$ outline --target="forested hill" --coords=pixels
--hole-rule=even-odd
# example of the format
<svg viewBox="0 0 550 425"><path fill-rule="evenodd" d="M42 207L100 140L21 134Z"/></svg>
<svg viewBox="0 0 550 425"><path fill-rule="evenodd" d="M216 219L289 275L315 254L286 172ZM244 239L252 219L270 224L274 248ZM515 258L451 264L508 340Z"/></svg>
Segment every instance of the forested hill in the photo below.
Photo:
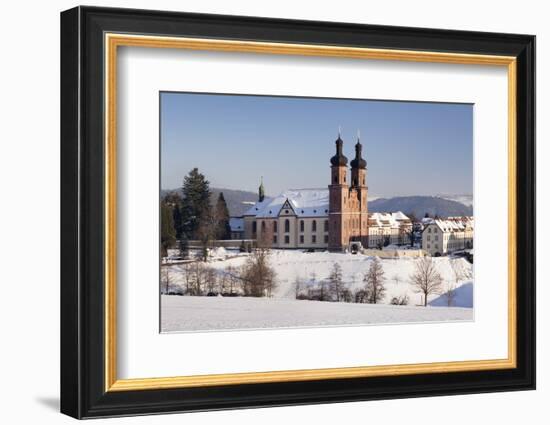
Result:
<svg viewBox="0 0 550 425"><path fill-rule="evenodd" d="M405 197L379 198L368 203L369 212L392 212L401 211L406 214L413 214L418 218L424 217L426 213L431 217L435 216L444 217L454 216L473 215L473 211L472 207L463 204L459 202L438 197L426 196L403 196Z"/></svg>
<svg viewBox="0 0 550 425"><path fill-rule="evenodd" d="M369 201L369 212L390 212L401 211L406 214L412 213L418 218L422 218L427 213L432 217L436 215L442 217L468 215L472 215L472 207L459 202L439 197L427 196L403 196L405 197L381 198ZM230 216L240 216L250 207L252 203L258 201L258 196L255 192L216 188L211 188L212 196L211 194L212 205L214 205L218 197L220 192L223 192L229 210ZM163 196L171 192L178 192L181 196L181 190L163 190L161 194Z"/></svg>

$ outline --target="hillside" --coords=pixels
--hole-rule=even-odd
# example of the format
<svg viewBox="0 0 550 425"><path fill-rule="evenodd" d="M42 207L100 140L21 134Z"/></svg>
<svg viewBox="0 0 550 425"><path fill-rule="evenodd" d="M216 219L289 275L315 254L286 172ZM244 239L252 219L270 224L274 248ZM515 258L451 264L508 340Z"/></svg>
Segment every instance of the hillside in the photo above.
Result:
<svg viewBox="0 0 550 425"><path fill-rule="evenodd" d="M444 217L455 216L472 215L473 211L472 207L452 200L429 196L404 196L406 197L380 198L373 201L369 202L369 212L390 212L401 211L406 214L413 214L418 218L424 217L427 212L431 216L436 216Z"/></svg>
<svg viewBox="0 0 550 425"><path fill-rule="evenodd" d="M369 212L390 212L401 211L407 214L413 213L416 217L421 218L427 213L431 216L437 215L441 217L453 216L472 215L472 206L467 204L469 200L471 203L471 196L463 195L456 196L456 200L449 199L452 195L446 195L448 199L438 196L410 196L387 198L377 198L373 200L368 200ZM212 204L215 204L217 198L220 192L223 192L231 216L240 216L250 207L250 203L256 202L259 199L256 193L247 191L217 188L211 188L212 194ZM161 197L171 192L181 192L178 190L161 190ZM464 199L464 203L458 201L458 199Z"/></svg>

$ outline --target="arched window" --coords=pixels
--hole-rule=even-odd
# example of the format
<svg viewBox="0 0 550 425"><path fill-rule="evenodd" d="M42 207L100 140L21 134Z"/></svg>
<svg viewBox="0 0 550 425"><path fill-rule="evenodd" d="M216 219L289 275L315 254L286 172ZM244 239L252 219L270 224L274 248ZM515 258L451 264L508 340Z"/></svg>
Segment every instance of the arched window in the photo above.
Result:
<svg viewBox="0 0 550 425"><path fill-rule="evenodd" d="M274 221L273 224L273 232L275 232L276 234L277 230L277 221Z"/></svg>
<svg viewBox="0 0 550 425"><path fill-rule="evenodd" d="M285 221L285 232L289 232L290 230L290 222L287 218Z"/></svg>
<svg viewBox="0 0 550 425"><path fill-rule="evenodd" d="M257 232L257 224L255 220L252 224L252 232L255 233Z"/></svg>
<svg viewBox="0 0 550 425"><path fill-rule="evenodd" d="M266 228L265 221L262 221L261 224L261 229L262 233L264 233Z"/></svg>
<svg viewBox="0 0 550 425"><path fill-rule="evenodd" d="M325 220L324 223L324 230L326 233L329 229L329 224L328 220Z"/></svg>
<svg viewBox="0 0 550 425"><path fill-rule="evenodd" d="M316 220L313 220L312 223L312 230L314 233L317 229L317 227Z"/></svg>
<svg viewBox="0 0 550 425"><path fill-rule="evenodd" d="M300 222L300 232L303 232L304 230L304 222L302 219Z"/></svg>

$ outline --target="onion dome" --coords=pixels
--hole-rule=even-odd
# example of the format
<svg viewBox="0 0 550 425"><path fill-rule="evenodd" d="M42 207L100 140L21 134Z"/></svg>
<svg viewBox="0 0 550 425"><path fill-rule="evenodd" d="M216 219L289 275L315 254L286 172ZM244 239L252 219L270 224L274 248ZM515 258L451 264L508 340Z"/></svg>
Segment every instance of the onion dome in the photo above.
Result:
<svg viewBox="0 0 550 425"><path fill-rule="evenodd" d="M356 168L365 169L367 165L367 161L362 158L362 146L358 138L358 140L355 146L355 150L356 154L354 159L350 162L350 164L352 168Z"/></svg>
<svg viewBox="0 0 550 425"><path fill-rule="evenodd" d="M332 166L346 166L348 162L348 159L343 155L342 150L343 146L343 142L339 135L337 140L335 141L336 147L336 155L333 156L330 160Z"/></svg>

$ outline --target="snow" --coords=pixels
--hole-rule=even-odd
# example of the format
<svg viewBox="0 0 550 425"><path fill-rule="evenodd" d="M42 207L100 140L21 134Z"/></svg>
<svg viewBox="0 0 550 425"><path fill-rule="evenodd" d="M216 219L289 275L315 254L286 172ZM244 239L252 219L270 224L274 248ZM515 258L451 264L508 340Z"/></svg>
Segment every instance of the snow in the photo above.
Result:
<svg viewBox="0 0 550 425"><path fill-rule="evenodd" d="M169 296L163 295L161 301L162 332L244 329L332 326L422 322L461 321L474 319L472 309L458 308L442 308L362 304L296 300L240 297L211 297Z"/></svg>
<svg viewBox="0 0 550 425"><path fill-rule="evenodd" d="M447 307L447 296L435 294L428 297L429 307L416 307L422 304L422 295L415 292L413 286L409 283L416 259L407 257L380 259L385 275L386 294L380 305L324 302L305 300L295 300L294 283L297 277L307 285L327 279L334 264L338 263L342 268L343 280L352 291L364 287L363 276L375 258L366 255L345 253L321 252L308 253L297 250L272 250L269 259L271 266L276 270L277 284L273 298L215 297L169 296L163 299L163 329L171 330L223 329L298 326L317 326L368 323L386 323L451 320L472 320L473 284L471 278L456 283L450 257L432 258L444 280L444 284L457 284L456 295L451 308ZM219 248L212 251L209 266L221 273L230 265L237 268L245 263L249 254ZM184 286L185 266L177 264L170 267L172 284ZM409 296L409 306L389 306L391 298ZM473 266L463 258L452 258L466 270L471 271Z"/></svg>
<svg viewBox="0 0 550 425"><path fill-rule="evenodd" d="M280 211L288 200L295 214L300 217L304 217L327 216L329 205L329 194L328 189L290 189L273 198L266 198L261 202L257 202L255 205L245 212L245 216L253 215L258 217L267 218L278 217Z"/></svg>

